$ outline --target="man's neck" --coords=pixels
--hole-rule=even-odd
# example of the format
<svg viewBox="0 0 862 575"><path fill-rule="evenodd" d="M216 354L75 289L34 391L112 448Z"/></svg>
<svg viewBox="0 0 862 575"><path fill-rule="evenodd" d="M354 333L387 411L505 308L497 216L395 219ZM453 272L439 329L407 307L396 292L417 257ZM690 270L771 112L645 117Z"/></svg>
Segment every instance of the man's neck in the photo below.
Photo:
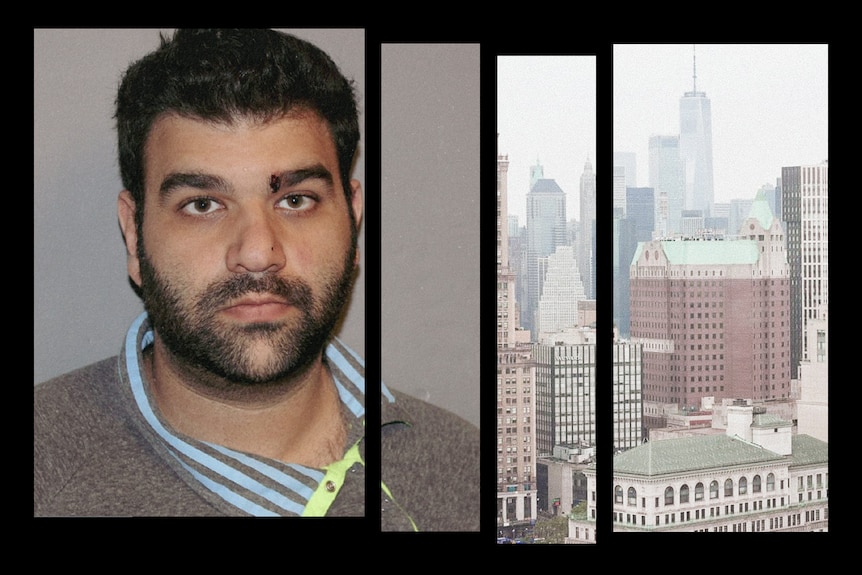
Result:
<svg viewBox="0 0 862 575"><path fill-rule="evenodd" d="M196 439L286 462L319 468L340 459L346 447L346 429L339 397L330 372L321 358L316 359L303 373L290 380L241 394L225 392L225 385L208 386L202 378L211 376L183 368L157 339L144 356L145 369L152 393L163 416L175 429Z"/></svg>

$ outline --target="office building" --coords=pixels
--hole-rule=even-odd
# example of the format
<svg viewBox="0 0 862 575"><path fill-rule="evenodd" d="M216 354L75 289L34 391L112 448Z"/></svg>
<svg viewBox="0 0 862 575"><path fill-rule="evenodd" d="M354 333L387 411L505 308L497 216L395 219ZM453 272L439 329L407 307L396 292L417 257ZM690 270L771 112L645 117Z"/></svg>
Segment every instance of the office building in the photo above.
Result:
<svg viewBox="0 0 862 575"><path fill-rule="evenodd" d="M613 222L612 266L613 272L613 322L621 338L628 339L630 335L630 265L638 245L638 235L637 222L633 218L619 217L616 213Z"/></svg>
<svg viewBox="0 0 862 575"><path fill-rule="evenodd" d="M644 438L644 432L642 376L642 356L643 348L641 344L619 341L615 341L613 352L613 446L614 452L626 450L641 444Z"/></svg>
<svg viewBox="0 0 862 575"><path fill-rule="evenodd" d="M705 93L697 90L696 58L693 53L693 89L680 97L680 120L679 149L682 162L685 185L685 210L699 210L705 217L709 217L714 199L713 182L711 112L711 104Z"/></svg>
<svg viewBox="0 0 862 575"><path fill-rule="evenodd" d="M554 333L578 325L578 303L587 299L578 264L574 254L574 247L564 245L556 248L555 252L549 255L543 263L547 263L544 275L543 289L539 300L538 317L536 324L536 329L540 340L545 334Z"/></svg>
<svg viewBox="0 0 862 575"><path fill-rule="evenodd" d="M587 159L580 180L579 210L580 214L580 221L577 245L577 253L578 268L587 299L595 299L595 284L596 264L595 257L596 183L596 175L593 170L591 162Z"/></svg>
<svg viewBox="0 0 862 575"><path fill-rule="evenodd" d="M535 361L535 431L537 453L545 455L551 454L556 446L579 447L585 448L596 446L596 384L595 343L570 344L560 343L538 343L533 345L533 354Z"/></svg>
<svg viewBox="0 0 862 575"><path fill-rule="evenodd" d="M669 136L655 135L650 137L648 145L649 163L649 185L654 191L654 203L653 230L655 237L668 237L681 232L681 216L685 206L684 196L685 192L684 167L680 150L680 136Z"/></svg>
<svg viewBox="0 0 862 575"><path fill-rule="evenodd" d="M538 178L527 195L527 259L526 263L527 279L527 300L521 309L522 327L529 330L534 341L538 341L537 320L537 312L539 300L543 288L544 276L541 272L540 259L545 258L556 250L558 246L566 245L566 196L554 179Z"/></svg>
<svg viewBox="0 0 862 575"><path fill-rule="evenodd" d="M613 210L615 217L624 217L626 210L626 184L627 176L625 166L613 166L612 180L613 192Z"/></svg>
<svg viewBox="0 0 862 575"><path fill-rule="evenodd" d="M654 189L650 187L626 187L626 217L635 222L636 228L636 237L638 242L644 242L653 239L656 227L655 222L656 212L657 214Z"/></svg>
<svg viewBox="0 0 862 575"><path fill-rule="evenodd" d="M704 398L751 398L757 400L790 397L790 283L785 251L785 238L781 223L771 212L765 198L759 197L754 203L749 217L743 224L744 240L656 240L639 244L630 269L631 341L643 344L643 389L645 406L673 404L682 409L697 410Z"/></svg>
<svg viewBox="0 0 862 575"><path fill-rule="evenodd" d="M496 305L497 317L497 378L496 383L497 417L496 421L497 441L496 449L497 517L498 526L529 522L536 519L536 462L534 454L535 434L532 425L534 402L534 368L528 336L520 329L515 294L516 275L510 267L507 208L508 156L497 153L497 287Z"/></svg>
<svg viewBox="0 0 862 575"><path fill-rule="evenodd" d="M792 338L791 347L792 361L791 376L797 379L799 363L809 359L811 345L806 340L808 321L822 316L828 306L828 161L815 165L782 167L781 192L782 219L786 228L787 244L787 255L790 268L792 305L791 310Z"/></svg>
<svg viewBox="0 0 862 575"><path fill-rule="evenodd" d="M613 154L613 167L619 167L623 168L624 180L624 186L629 187L636 187L638 184L636 154L633 152L625 152L615 151Z"/></svg>
<svg viewBox="0 0 862 575"><path fill-rule="evenodd" d="M799 395L796 405L797 431L801 434L806 434L828 443L828 356L828 321L827 314L823 313L820 317L809 319L807 327L808 331L806 342L809 341L809 355L799 364Z"/></svg>

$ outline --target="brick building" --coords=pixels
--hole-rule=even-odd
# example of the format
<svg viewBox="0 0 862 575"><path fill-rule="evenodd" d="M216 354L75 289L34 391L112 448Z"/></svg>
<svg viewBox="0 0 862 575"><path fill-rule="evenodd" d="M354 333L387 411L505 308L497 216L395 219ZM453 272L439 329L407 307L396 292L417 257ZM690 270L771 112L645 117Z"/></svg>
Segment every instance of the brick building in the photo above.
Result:
<svg viewBox="0 0 862 575"><path fill-rule="evenodd" d="M697 238L647 241L639 244L630 266L631 341L643 344L643 389L645 406L674 404L688 410L698 409L703 398L723 399L743 397L760 400L790 397L790 283L782 224L773 214L763 194L758 194L736 240Z"/></svg>

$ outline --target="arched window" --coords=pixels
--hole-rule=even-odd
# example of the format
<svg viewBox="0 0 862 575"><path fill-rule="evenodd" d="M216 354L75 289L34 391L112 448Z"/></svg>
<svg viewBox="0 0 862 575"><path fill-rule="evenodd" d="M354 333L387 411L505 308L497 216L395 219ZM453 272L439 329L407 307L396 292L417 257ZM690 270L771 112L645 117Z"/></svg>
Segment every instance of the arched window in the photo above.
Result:
<svg viewBox="0 0 862 575"><path fill-rule="evenodd" d="M618 485L618 486L615 487L614 495L614 499L615 503L623 504L623 491L622 487Z"/></svg>
<svg viewBox="0 0 862 575"><path fill-rule="evenodd" d="M710 492L710 499L717 499L719 495L718 484L717 480L713 480L710 484L709 490Z"/></svg>
<svg viewBox="0 0 862 575"><path fill-rule="evenodd" d="M733 495L733 483L732 479L729 478L725 480L724 487L724 496L727 497L732 497Z"/></svg>
<svg viewBox="0 0 862 575"><path fill-rule="evenodd" d="M681 486L680 491L680 503L688 503L689 501L689 488L687 484L685 484Z"/></svg>
<svg viewBox="0 0 862 575"><path fill-rule="evenodd" d="M704 498L704 486L702 482L698 482L696 485L695 490L695 501L702 501Z"/></svg>
<svg viewBox="0 0 862 575"><path fill-rule="evenodd" d="M628 505L637 505L637 495L636 490L634 487L630 487L627 492L627 495Z"/></svg>
<svg viewBox="0 0 862 575"><path fill-rule="evenodd" d="M769 473L767 476L767 488L766 486L767 491L774 491L775 487L775 477L773 473Z"/></svg>
<svg viewBox="0 0 862 575"><path fill-rule="evenodd" d="M758 475L754 475L752 483L753 493L760 493L761 491L761 477Z"/></svg>
<svg viewBox="0 0 862 575"><path fill-rule="evenodd" d="M674 489L670 486L666 488L664 496L664 505L674 505Z"/></svg>
<svg viewBox="0 0 862 575"><path fill-rule="evenodd" d="M738 493L739 495L743 495L747 494L747 478L745 477L741 477L738 483Z"/></svg>

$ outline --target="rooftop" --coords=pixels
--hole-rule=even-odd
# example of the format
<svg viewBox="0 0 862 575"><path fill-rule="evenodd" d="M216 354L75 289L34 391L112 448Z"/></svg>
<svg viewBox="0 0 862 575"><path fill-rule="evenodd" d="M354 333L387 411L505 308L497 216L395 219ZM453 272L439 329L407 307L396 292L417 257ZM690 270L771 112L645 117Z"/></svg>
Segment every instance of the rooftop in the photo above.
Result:
<svg viewBox="0 0 862 575"><path fill-rule="evenodd" d="M564 194L564 191L562 190L554 179L549 179L543 178L535 181L529 193L541 193Z"/></svg>
<svg viewBox="0 0 862 575"><path fill-rule="evenodd" d="M618 454L614 456L614 473L653 476L669 475L746 464L777 462L787 459L784 456L737 437L718 435L694 436L652 441ZM808 465L828 462L828 444L808 435L794 435L792 439L791 465Z"/></svg>
<svg viewBox="0 0 862 575"><path fill-rule="evenodd" d="M756 242L752 240L696 241L671 241L661 241L662 247L669 263L673 265L728 265L743 264L752 265L757 263L759 255L759 250Z"/></svg>

